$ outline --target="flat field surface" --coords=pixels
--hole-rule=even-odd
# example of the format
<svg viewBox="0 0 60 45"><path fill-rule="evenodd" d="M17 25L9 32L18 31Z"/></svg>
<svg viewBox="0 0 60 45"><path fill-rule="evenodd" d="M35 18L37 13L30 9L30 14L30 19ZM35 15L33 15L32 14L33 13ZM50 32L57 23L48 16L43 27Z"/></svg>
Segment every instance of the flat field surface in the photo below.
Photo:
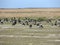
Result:
<svg viewBox="0 0 60 45"><path fill-rule="evenodd" d="M31 28L28 27L30 26L24 26L20 24L15 24L17 25L13 26L9 24L3 24L5 25L0 25L0 45L60 45L60 27L48 25L49 24L45 25L44 24L44 28L40 28L36 26L32 25L34 26Z"/></svg>
<svg viewBox="0 0 60 45"><path fill-rule="evenodd" d="M44 24L44 26L43 24L44 28L40 28L36 26L32 25L34 26L32 28L28 28L30 27L26 25L24 26L20 24L15 24L17 25L13 26L10 24L3 24L1 25L0 23L0 45L60 45L60 27L56 26L52 26L48 24ZM0 17L49 17L47 18L51 17L55 17L60 16L60 9L12 9L14 10L10 9L2 9L4 10L0 9Z"/></svg>
<svg viewBox="0 0 60 45"><path fill-rule="evenodd" d="M60 8L39 8L33 9L35 8L31 9L26 9L28 8L24 9L26 8L22 9L0 9L0 17L51 17L60 16Z"/></svg>

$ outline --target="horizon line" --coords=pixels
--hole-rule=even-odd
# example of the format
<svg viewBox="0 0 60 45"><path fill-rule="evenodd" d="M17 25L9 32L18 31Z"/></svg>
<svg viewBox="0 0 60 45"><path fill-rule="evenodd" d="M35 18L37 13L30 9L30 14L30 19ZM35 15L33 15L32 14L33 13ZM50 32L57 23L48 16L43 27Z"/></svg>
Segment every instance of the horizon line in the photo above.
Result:
<svg viewBox="0 0 60 45"><path fill-rule="evenodd" d="M59 9L60 7L51 7L49 8L45 7L47 8L41 7L37 8L39 7L35 8L37 7L27 7L25 8L0 8L1 9Z"/></svg>

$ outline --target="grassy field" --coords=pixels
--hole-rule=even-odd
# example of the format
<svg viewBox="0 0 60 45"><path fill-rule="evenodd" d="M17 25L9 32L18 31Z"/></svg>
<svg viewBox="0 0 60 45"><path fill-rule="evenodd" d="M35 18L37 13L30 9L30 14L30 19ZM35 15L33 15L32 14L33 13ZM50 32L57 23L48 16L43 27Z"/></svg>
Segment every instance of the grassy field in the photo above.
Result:
<svg viewBox="0 0 60 45"><path fill-rule="evenodd" d="M35 8L31 9L0 9L0 17L49 17L47 18L52 17L60 16L60 8L39 8L33 9Z"/></svg>
<svg viewBox="0 0 60 45"><path fill-rule="evenodd" d="M44 28L40 28L36 26L32 25L34 26L31 28L28 27L30 26L24 26L20 24L18 24L14 26L13 26L9 24L3 24L5 25L0 25L0 45L60 45L60 27L48 25L46 25L48 24L44 25Z"/></svg>
<svg viewBox="0 0 60 45"><path fill-rule="evenodd" d="M0 24L0 45L60 45L60 27L54 25L53 27L51 24L46 24L45 22L41 23L43 24L44 28L39 28L38 26L34 25L33 24L32 28L28 28L30 27L26 25L25 26L20 24L17 24L14 26L13 27L11 23L7 24ZM32 17L33 18L42 17L52 18L53 19L60 18L60 9L51 9L53 8L49 9L50 8L46 9L0 9L0 16L1 18L8 17L8 18L13 17ZM24 18L22 18L22 19L23 19ZM44 18L44 19L45 19L46 18Z"/></svg>

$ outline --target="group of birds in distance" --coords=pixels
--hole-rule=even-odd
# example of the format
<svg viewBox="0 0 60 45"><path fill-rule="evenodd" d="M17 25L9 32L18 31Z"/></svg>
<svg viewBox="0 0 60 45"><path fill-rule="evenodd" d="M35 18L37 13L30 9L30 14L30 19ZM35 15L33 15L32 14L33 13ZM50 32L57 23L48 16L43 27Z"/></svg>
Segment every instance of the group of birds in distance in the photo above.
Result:
<svg viewBox="0 0 60 45"><path fill-rule="evenodd" d="M24 19L19 18L21 17L15 18L17 17L13 17L9 18L0 18L0 24L3 24L8 23L14 26L17 24L20 24L26 26L24 25L28 25L30 29L31 27L32 29L33 25L39 26L37 27L42 28L44 28L44 25L41 23L45 21L47 23L51 23L52 27L53 25L58 26L60 27L60 19L54 20L54 23L52 23L53 19L41 20L42 19L37 20L32 18L24 17Z"/></svg>

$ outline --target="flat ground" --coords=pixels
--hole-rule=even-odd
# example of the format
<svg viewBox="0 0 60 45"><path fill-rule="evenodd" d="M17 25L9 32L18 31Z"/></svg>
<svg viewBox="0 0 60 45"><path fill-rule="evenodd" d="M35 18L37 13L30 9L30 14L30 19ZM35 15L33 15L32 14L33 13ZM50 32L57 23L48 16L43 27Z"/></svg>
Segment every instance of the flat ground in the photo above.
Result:
<svg viewBox="0 0 60 45"><path fill-rule="evenodd" d="M35 8L31 9L0 9L0 17L53 17L60 16L60 8L38 8L34 9Z"/></svg>
<svg viewBox="0 0 60 45"><path fill-rule="evenodd" d="M36 26L32 25L34 26L31 28L28 27L30 26L24 26L20 24L18 24L14 26L13 26L10 24L5 24L1 25L0 23L0 45L60 45L60 27L56 26L52 26L48 24L44 24L44 28L40 28ZM47 18L51 17L55 17L60 16L60 9L0 9L0 17L49 17Z"/></svg>
<svg viewBox="0 0 60 45"><path fill-rule="evenodd" d="M44 25L44 28L40 28L36 26L32 25L34 26L31 28L27 27L29 26L24 26L20 24L18 24L14 26L13 26L10 24L3 24L5 25L0 25L0 45L60 45L60 27L48 25Z"/></svg>

